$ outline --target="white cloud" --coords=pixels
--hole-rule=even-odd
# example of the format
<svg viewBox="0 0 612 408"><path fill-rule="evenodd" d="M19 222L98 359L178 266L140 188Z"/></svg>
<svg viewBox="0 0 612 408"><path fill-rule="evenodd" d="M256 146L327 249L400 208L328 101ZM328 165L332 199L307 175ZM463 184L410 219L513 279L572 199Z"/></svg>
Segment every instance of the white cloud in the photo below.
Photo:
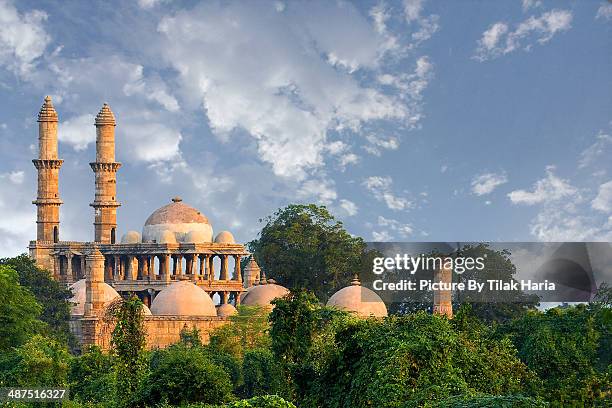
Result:
<svg viewBox="0 0 612 408"><path fill-rule="evenodd" d="M402 210L412 208L412 203L407 198L396 196L392 191L393 180L388 176L383 177L379 176L371 176L364 180L363 185L373 194L376 199L385 203L389 209L396 210Z"/></svg>
<svg viewBox="0 0 612 408"><path fill-rule="evenodd" d="M341 199L340 202L340 207L345 210L348 215L349 216L353 216L357 214L358 213L358 209L357 205L353 202L349 200L345 199Z"/></svg>
<svg viewBox="0 0 612 408"><path fill-rule="evenodd" d="M58 141L71 145L75 151L80 151L86 149L89 143L95 142L96 134L94 125L95 117L91 114L84 114L59 123L58 129Z"/></svg>
<svg viewBox="0 0 612 408"><path fill-rule="evenodd" d="M145 120L138 123L130 121L129 123L117 130L119 137L126 141L128 150L126 153L133 159L148 162L152 162L165 161L175 159L180 156L180 152L179 145L182 139L180 131L160 123L149 123Z"/></svg>
<svg viewBox="0 0 612 408"><path fill-rule="evenodd" d="M536 182L533 187L533 191L519 190L513 191L507 195L514 204L521 204L530 205L555 201L568 197L578 197L578 190L567 181L558 177L554 174L555 166L548 166L546 169L546 177Z"/></svg>
<svg viewBox="0 0 612 408"><path fill-rule="evenodd" d="M12 184L18 185L23 183L25 174L24 171L10 171L12 172L4 173L0 173L0 179L5 179L9 180Z"/></svg>
<svg viewBox="0 0 612 408"><path fill-rule="evenodd" d="M596 19L600 19L600 18L608 21L612 20L612 3L608 2L606 2L601 4L597 11L596 18Z"/></svg>
<svg viewBox="0 0 612 408"><path fill-rule="evenodd" d="M391 241L397 237L405 239L411 236L414 232L413 227L409 224L399 222L398 220L386 218L382 216L378 216L376 228L383 228L372 232L372 237L374 241Z"/></svg>
<svg viewBox="0 0 612 408"><path fill-rule="evenodd" d="M502 185L508 181L505 173L495 174L497 173L485 173L474 177L471 183L473 193L479 196L486 195L492 193L498 186Z"/></svg>
<svg viewBox="0 0 612 408"><path fill-rule="evenodd" d="M333 182L325 180L320 180L310 179L303 182L298 192L298 196L304 198L312 197L316 197L319 203L324 205L328 205L337 199L337 194L333 186Z"/></svg>
<svg viewBox="0 0 612 408"><path fill-rule="evenodd" d="M422 16L425 0L404 0L404 13L407 23L415 23L418 25L418 29L412 33L412 39L416 41L417 44L430 38L439 28L439 15Z"/></svg>
<svg viewBox="0 0 612 408"><path fill-rule="evenodd" d="M164 57L178 72L183 95L189 103L203 107L212 130L218 134L229 134L235 130L246 130L256 141L260 158L271 165L276 175L305 179L310 171L322 166L328 132L333 130L349 134L360 133L364 125L377 124L381 121L396 121L412 125L420 119L419 105L407 94L403 98L381 90L360 80L354 72L378 72L383 66L384 56L389 52L386 35L379 32L384 19L372 22L359 13L351 3L322 1L288 4L282 13L253 3L230 4L206 3L164 18L158 26L164 40L160 45Z"/></svg>
<svg viewBox="0 0 612 408"><path fill-rule="evenodd" d="M527 11L532 8L542 7L542 1L540 0L522 0L522 7L523 11Z"/></svg>
<svg viewBox="0 0 612 408"><path fill-rule="evenodd" d="M608 151L612 146L612 136L600 132L597 136L597 141L590 146L581 153L579 161L579 168L584 168L594 163L599 159L605 154L609 155Z"/></svg>
<svg viewBox="0 0 612 408"><path fill-rule="evenodd" d="M491 25L483 34L482 38L478 41L478 45L474 57L476 60L483 61L496 58L520 49L530 51L536 41L540 46L551 40L556 34L570 29L573 16L571 11L555 9L550 11L545 12L538 17L532 16L517 25L513 31L510 31L508 24L504 22L497 22Z"/></svg>
<svg viewBox="0 0 612 408"><path fill-rule="evenodd" d="M598 193L596 197L592 202L592 208L603 212L608 213L612 212L612 180L600 185Z"/></svg>
<svg viewBox="0 0 612 408"><path fill-rule="evenodd" d="M163 3L167 3L171 1L172 0L138 0L138 4L140 8L146 9L150 9L159 5Z"/></svg>
<svg viewBox="0 0 612 408"><path fill-rule="evenodd" d="M372 134L367 136L366 135L366 140L370 143L362 148L369 153L376 156L381 156L381 149L388 150L397 150L399 147L399 141L396 137L383 138Z"/></svg>
<svg viewBox="0 0 612 408"><path fill-rule="evenodd" d="M22 77L27 77L35 66L37 61L43 54L51 39L43 27L43 23L48 17L45 12L38 10L32 10L25 13L19 13L10 1L1 0L0 3L0 66L4 66L16 74Z"/></svg>

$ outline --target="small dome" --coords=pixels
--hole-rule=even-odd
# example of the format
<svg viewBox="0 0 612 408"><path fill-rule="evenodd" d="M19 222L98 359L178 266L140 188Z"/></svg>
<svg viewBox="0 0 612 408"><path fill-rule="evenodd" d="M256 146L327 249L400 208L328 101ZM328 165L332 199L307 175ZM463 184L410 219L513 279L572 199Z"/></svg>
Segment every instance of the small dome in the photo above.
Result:
<svg viewBox="0 0 612 408"><path fill-rule="evenodd" d="M121 241L122 244L133 244L140 243L141 241L141 234L136 231L128 231L127 233L122 236Z"/></svg>
<svg viewBox="0 0 612 408"><path fill-rule="evenodd" d="M194 316L217 316L215 306L212 300L206 292L192 283L187 281L178 281L165 288L155 297L150 309L154 315Z"/></svg>
<svg viewBox="0 0 612 408"><path fill-rule="evenodd" d="M81 279L72 284L69 288L73 292L73 297L68 301L72 303L71 312L71 316L80 316L84 315L84 308L86 301L86 279ZM102 285L103 291L102 295L105 305L107 305L120 296L114 288L104 282Z"/></svg>
<svg viewBox="0 0 612 408"><path fill-rule="evenodd" d="M229 244L234 244L235 242L233 235L233 234L228 231L221 231L216 237L214 242L216 243Z"/></svg>
<svg viewBox="0 0 612 408"><path fill-rule="evenodd" d="M150 309L144 304L141 306L143 307L143 311L145 316L149 316L153 314L152 313Z"/></svg>
<svg viewBox="0 0 612 408"><path fill-rule="evenodd" d="M220 317L228 317L233 315L237 313L237 309L232 305L228 303L226 303L217 307L217 315Z"/></svg>
<svg viewBox="0 0 612 408"><path fill-rule="evenodd" d="M115 117L108 104L104 102L103 106L97 115L95 119L95 125L97 126L110 125L115 126L116 124Z"/></svg>
<svg viewBox="0 0 612 408"><path fill-rule="evenodd" d="M270 304L274 299L282 297L289 293L288 289L280 285L274 284L264 284L256 286L249 289L243 299L242 304L249 306L270 306Z"/></svg>
<svg viewBox="0 0 612 408"><path fill-rule="evenodd" d="M198 210L182 202L181 197L175 197L170 204L162 207L152 213L147 219L143 228L142 242L160 242L161 236L164 231L169 231L173 233L177 242L187 242L188 236L190 232L197 232L196 237L202 242L212 242L213 232L212 227L209 223L208 219Z"/></svg>
<svg viewBox="0 0 612 408"><path fill-rule="evenodd" d="M358 279L354 279L351 285L340 290L333 295L327 302L327 306L334 307L348 311L353 312L362 317L383 317L387 316L387 310L385 305L381 298L373 291L360 285Z"/></svg>
<svg viewBox="0 0 612 408"><path fill-rule="evenodd" d="M175 235L171 231L167 230L163 230L159 235L158 239L155 241L158 243L168 244L172 244L177 243L177 241Z"/></svg>
<svg viewBox="0 0 612 408"><path fill-rule="evenodd" d="M207 242L207 235L205 232L201 231L191 231L186 234L186 237L184 241L186 243L203 243Z"/></svg>

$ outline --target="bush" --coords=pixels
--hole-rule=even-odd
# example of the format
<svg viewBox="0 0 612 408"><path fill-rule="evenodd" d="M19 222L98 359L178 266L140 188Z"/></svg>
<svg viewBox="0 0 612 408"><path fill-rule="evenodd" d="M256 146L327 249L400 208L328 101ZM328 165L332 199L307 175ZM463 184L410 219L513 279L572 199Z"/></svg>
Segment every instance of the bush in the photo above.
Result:
<svg viewBox="0 0 612 408"><path fill-rule="evenodd" d="M151 360L150 375L144 382L141 398L143 402L154 404L164 400L171 404L184 404L192 402L216 403L229 401L231 397L232 385L229 375L220 367L210 360L202 349L185 347L184 345L178 344L165 349L154 352Z"/></svg>
<svg viewBox="0 0 612 408"><path fill-rule="evenodd" d="M68 378L70 385L71 398L82 401L97 402L102 402L107 401L114 396L115 386L115 375L110 355L103 353L99 347L91 346L85 353L78 357L72 359Z"/></svg>
<svg viewBox="0 0 612 408"><path fill-rule="evenodd" d="M66 346L53 339L47 338L40 335L35 335L26 343L15 350L16 360L16 365L10 374L11 380L10 385L15 386L39 387L64 386L68 385L67 376L71 357L66 348Z"/></svg>
<svg viewBox="0 0 612 408"><path fill-rule="evenodd" d="M279 394L284 392L284 379L280 367L272 354L269 350L261 349L246 351L243 362L243 371L244 379L243 394L247 397L259 396L271 394Z"/></svg>
<svg viewBox="0 0 612 408"><path fill-rule="evenodd" d="M430 406L433 408L545 408L547 404L539 400L532 398L521 396L475 396L471 397L461 396L446 399L436 404Z"/></svg>

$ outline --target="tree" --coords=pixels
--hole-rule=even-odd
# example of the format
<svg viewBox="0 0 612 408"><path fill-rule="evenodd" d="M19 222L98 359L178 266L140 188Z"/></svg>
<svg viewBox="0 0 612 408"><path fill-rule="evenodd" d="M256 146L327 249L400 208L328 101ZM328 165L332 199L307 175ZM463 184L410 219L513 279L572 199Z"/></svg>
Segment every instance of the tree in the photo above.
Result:
<svg viewBox="0 0 612 408"><path fill-rule="evenodd" d="M33 335L41 331L44 327L44 323L38 319L42 311L42 308L32 293L25 287L19 283L17 272L11 267L4 265L0 265L0 351L6 351L12 347L16 347L22 344L26 341Z"/></svg>
<svg viewBox="0 0 612 408"><path fill-rule="evenodd" d="M94 402L101 402L108 401L115 392L115 373L111 356L103 352L98 346L91 346L81 355L71 360L70 369L68 377L70 388L71 398L81 401Z"/></svg>
<svg viewBox="0 0 612 408"><path fill-rule="evenodd" d="M281 369L273 354L268 350L264 349L248 350L244 356L243 364L244 386L244 396L249 397L273 394L282 394L285 392L283 385L285 381L282 375Z"/></svg>
<svg viewBox="0 0 612 408"><path fill-rule="evenodd" d="M248 243L248 247L267 276L290 288L307 288L313 291L319 299L326 300L336 291L349 284L353 276L368 265L366 261L368 251L362 238L352 236L344 229L343 224L335 219L324 206L308 205L290 205L261 221L266 223L257 239Z"/></svg>
<svg viewBox="0 0 612 408"><path fill-rule="evenodd" d="M12 267L18 274L20 284L30 290L43 309L39 319L47 324L45 334L56 338L67 343L72 346L77 345L74 337L70 331L69 325L70 315L70 306L69 299L73 296L70 290L66 288L59 282L53 279L49 271L37 267L34 261L25 254L16 257L0 259L0 265L4 265Z"/></svg>
<svg viewBox="0 0 612 408"><path fill-rule="evenodd" d="M224 370L209 359L203 349L198 347L189 347L179 343L164 350L155 351L151 359L150 375L143 384L143 402L153 405L163 400L167 400L171 404L181 405L194 402L209 403L220 403L229 401L231 397L232 385L229 376Z"/></svg>
<svg viewBox="0 0 612 408"><path fill-rule="evenodd" d="M13 386L30 387L58 387L68 385L67 376L71 357L65 345L54 339L45 337L41 335L35 335L24 344L16 349L15 352L18 360L11 374Z"/></svg>
<svg viewBox="0 0 612 408"><path fill-rule="evenodd" d="M117 406L122 407L130 407L135 394L145 373L146 364L144 354L146 341L145 337L144 314L142 303L137 296L132 295L128 300L120 299L110 304L107 310L107 318L112 321L115 325L111 338L112 351L115 358L114 363L116 379L116 390Z"/></svg>
<svg viewBox="0 0 612 408"><path fill-rule="evenodd" d="M209 349L221 353L225 353L240 359L242 359L243 355L246 350L266 348L270 348L270 338L267 331L269 327L268 316L268 312L265 308L253 306L238 306L238 313L230 317L230 323L224 325L211 332L210 337Z"/></svg>

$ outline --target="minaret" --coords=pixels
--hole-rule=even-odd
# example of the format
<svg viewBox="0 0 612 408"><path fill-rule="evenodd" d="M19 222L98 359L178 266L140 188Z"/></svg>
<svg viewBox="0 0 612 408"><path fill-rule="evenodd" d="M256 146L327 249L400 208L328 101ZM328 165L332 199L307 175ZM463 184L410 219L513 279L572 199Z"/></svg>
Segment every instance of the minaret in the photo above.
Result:
<svg viewBox="0 0 612 408"><path fill-rule="evenodd" d="M245 267L244 272L243 284L244 288L249 288L256 285L260 281L261 270L252 255Z"/></svg>
<svg viewBox="0 0 612 408"><path fill-rule="evenodd" d="M116 210L120 205L116 200L116 173L122 164L115 161L115 128L116 124L114 116L107 103L105 103L95 118L96 134L96 161L90 164L91 167L95 174L95 197L94 202L90 204L95 209L95 218L94 222L95 232L95 242L106 243L115 243L116 237Z"/></svg>
<svg viewBox="0 0 612 408"><path fill-rule="evenodd" d="M84 308L84 316L95 316L101 313L104 307L105 300L104 295L104 256L95 245L94 245L86 256L86 300Z"/></svg>
<svg viewBox="0 0 612 408"><path fill-rule="evenodd" d="M452 300L452 290L435 290L433 294L434 297L433 314L442 315L448 317L449 319L453 317ZM442 258L442 267L434 273L434 282L442 282L449 285L452 283L452 268L446 266L452 265L451 262L446 262L448 258Z"/></svg>
<svg viewBox="0 0 612 408"><path fill-rule="evenodd" d="M37 199L31 203L37 205L37 241L59 242L59 208L62 203L59 197L58 184L59 170L64 160L58 159L58 138L57 134L58 124L58 116L53 106L50 96L46 96L38 116L39 130L39 158L33 160L34 165L38 171L38 180Z"/></svg>

